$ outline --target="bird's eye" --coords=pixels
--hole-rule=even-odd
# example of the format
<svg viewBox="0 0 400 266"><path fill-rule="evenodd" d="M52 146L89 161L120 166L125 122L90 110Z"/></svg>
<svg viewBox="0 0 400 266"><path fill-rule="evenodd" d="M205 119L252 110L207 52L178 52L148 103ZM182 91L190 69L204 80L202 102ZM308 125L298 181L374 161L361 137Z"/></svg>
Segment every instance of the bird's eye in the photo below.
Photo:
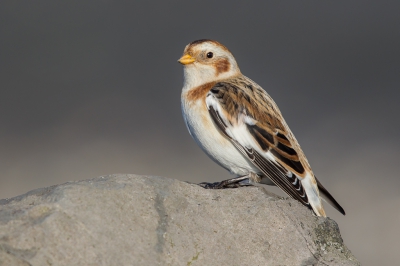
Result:
<svg viewBox="0 0 400 266"><path fill-rule="evenodd" d="M212 52L208 52L206 56L208 57L206 58L212 58L213 57L213 53Z"/></svg>

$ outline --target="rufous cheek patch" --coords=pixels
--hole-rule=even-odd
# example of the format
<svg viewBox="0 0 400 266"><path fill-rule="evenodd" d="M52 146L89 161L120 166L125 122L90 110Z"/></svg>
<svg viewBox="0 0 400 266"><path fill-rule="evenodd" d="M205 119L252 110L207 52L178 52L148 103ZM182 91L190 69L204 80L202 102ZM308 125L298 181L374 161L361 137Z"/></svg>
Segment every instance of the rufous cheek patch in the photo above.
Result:
<svg viewBox="0 0 400 266"><path fill-rule="evenodd" d="M216 68L216 72L217 76L223 73L228 72L230 68L230 64L228 60L224 58L222 58L217 60L216 60L214 64L215 68Z"/></svg>

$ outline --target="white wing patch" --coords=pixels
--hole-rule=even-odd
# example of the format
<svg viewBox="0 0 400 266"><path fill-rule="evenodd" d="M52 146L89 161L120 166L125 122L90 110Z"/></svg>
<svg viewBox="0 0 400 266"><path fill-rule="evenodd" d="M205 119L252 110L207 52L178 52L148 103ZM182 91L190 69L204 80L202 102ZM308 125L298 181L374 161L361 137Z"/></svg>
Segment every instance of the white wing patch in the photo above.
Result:
<svg viewBox="0 0 400 266"><path fill-rule="evenodd" d="M217 99L211 91L207 94L206 101L207 107L214 121L217 125L239 150L248 157L250 161L258 167L262 173L289 195L303 203L305 205L310 207L307 194L302 185L301 178L281 165L275 158L269 149L263 150L248 130L249 126L254 126L259 122L247 115L244 110L236 109L236 113L237 117L228 116L220 103L224 99Z"/></svg>
<svg viewBox="0 0 400 266"><path fill-rule="evenodd" d="M231 121L225 116L225 112L222 108L219 102L211 92L208 92L206 99L206 104L209 111L211 106L217 111L219 115L226 127L226 132L230 137L236 141L243 147L250 149L256 150L260 154L270 161L276 163L276 160L273 154L269 151L266 152L261 149L252 136L248 130L247 125L254 126L258 121L247 115L245 109L239 113L239 117L235 121ZM284 173L290 177L292 173L289 171Z"/></svg>

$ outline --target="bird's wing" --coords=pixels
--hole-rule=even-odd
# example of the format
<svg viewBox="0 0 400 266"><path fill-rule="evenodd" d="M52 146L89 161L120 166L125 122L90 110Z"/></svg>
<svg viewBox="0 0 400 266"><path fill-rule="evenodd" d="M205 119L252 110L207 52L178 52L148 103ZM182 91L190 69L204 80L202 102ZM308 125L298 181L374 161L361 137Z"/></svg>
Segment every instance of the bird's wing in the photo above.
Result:
<svg viewBox="0 0 400 266"><path fill-rule="evenodd" d="M206 99L207 108L212 119L220 130L259 170L285 192L293 198L310 207L307 195L300 181L305 175L308 164L303 163L300 157L302 153L298 152L299 147L285 124L281 115L275 104L266 92L256 84L248 80L240 79L234 81L218 82L208 93Z"/></svg>

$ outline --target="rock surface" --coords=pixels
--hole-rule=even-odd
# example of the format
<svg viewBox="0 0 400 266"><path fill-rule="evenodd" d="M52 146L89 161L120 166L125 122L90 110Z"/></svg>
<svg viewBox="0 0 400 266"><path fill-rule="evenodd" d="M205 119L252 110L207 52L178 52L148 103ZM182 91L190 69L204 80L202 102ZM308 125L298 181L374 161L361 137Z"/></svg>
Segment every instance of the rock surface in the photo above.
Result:
<svg viewBox="0 0 400 266"><path fill-rule="evenodd" d="M146 176L122 175L107 176L38 189L17 197L0 201L0 265L201 265L360 265L343 243L337 224L331 219L315 217L312 212L294 200L280 198L260 187L246 187L237 189L207 190L195 185L168 178Z"/></svg>

